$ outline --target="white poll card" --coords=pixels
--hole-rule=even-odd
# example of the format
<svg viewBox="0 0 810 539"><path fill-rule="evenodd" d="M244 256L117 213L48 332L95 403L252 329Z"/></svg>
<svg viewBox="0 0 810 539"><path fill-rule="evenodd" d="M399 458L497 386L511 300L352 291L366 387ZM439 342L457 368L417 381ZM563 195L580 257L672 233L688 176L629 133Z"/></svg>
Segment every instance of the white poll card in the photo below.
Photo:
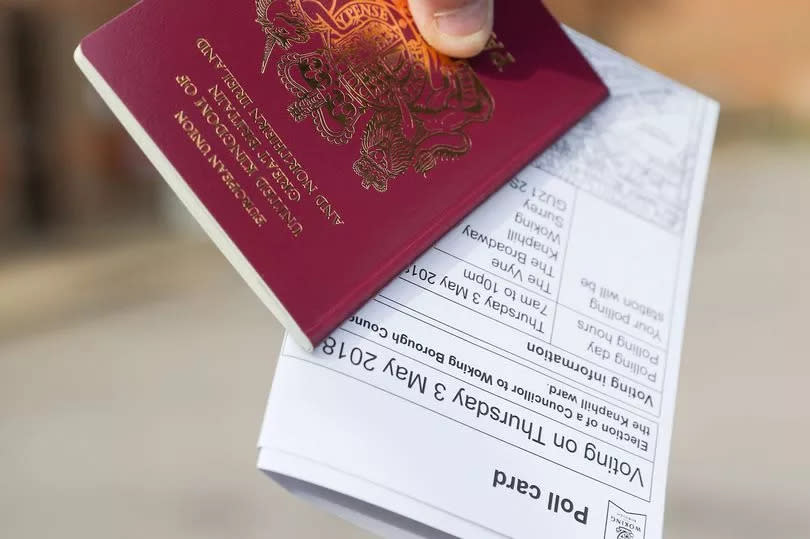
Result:
<svg viewBox="0 0 810 539"><path fill-rule="evenodd" d="M261 434L259 465L288 488L381 535L393 537L485 537L649 539L662 537L666 476L689 284L701 205L718 112L716 102L651 71L575 32L570 34L611 89L611 97L436 244L310 354L285 338Z"/></svg>

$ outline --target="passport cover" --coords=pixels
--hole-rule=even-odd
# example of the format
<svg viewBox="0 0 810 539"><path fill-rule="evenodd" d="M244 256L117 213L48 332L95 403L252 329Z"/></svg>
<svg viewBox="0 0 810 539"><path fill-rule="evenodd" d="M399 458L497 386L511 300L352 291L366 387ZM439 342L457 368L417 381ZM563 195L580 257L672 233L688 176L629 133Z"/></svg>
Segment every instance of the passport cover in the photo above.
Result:
<svg viewBox="0 0 810 539"><path fill-rule="evenodd" d="M425 45L403 0L261 0L176 2L144 0L84 39L75 52L76 62L111 109L222 252L301 346L311 349L423 251L607 95L607 89L539 0L496 1L495 30L484 52L470 61L447 58Z"/></svg>

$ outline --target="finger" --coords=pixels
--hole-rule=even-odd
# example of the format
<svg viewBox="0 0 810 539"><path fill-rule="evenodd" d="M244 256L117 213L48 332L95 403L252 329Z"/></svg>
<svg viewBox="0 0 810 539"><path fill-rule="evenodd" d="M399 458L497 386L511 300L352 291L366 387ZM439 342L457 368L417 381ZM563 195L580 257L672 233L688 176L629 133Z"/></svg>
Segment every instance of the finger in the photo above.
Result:
<svg viewBox="0 0 810 539"><path fill-rule="evenodd" d="M452 57L464 58L476 55L483 49L492 32L493 18L493 0L409 0L409 6L417 26L427 42L437 50Z"/></svg>

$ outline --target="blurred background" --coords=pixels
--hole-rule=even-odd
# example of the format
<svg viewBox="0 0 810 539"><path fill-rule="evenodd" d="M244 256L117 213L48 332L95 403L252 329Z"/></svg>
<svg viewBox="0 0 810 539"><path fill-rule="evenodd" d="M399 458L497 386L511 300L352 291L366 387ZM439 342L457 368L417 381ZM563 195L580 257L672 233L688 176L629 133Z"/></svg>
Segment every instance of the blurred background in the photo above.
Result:
<svg viewBox="0 0 810 539"><path fill-rule="evenodd" d="M349 525L294 499L255 470L256 440L281 333L279 326L177 204L165 185L77 71L70 55L81 37L132 3L120 1L0 0L0 537L18 539L50 537L81 538L365 537ZM667 500L667 538L810 538L810 412L805 399L810 378L810 348L805 339L810 297L810 1L741 2L737 0L551 0L546 3L562 21L628 55L721 101L722 113L706 197L689 311Z"/></svg>

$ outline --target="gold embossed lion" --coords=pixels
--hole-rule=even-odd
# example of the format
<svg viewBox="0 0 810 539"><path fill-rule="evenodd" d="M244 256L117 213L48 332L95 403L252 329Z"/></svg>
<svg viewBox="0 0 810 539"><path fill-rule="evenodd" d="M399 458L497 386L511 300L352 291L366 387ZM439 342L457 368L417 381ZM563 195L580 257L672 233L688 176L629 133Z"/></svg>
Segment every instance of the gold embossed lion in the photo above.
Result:
<svg viewBox="0 0 810 539"><path fill-rule="evenodd" d="M257 20L267 37L261 67L264 73L276 47L284 50L276 64L279 79L295 99L287 108L296 122L311 117L318 133L333 144L346 144L352 139L359 124L362 131L360 156L352 167L362 179L362 186L384 192L392 180L410 170L426 175L442 160L456 159L471 150L471 141L464 129L468 124L487 121L493 113L494 103L489 93L466 62L453 60L438 54L423 41L406 7L407 0L256 0ZM313 36L319 37L320 43L311 43Z"/></svg>

